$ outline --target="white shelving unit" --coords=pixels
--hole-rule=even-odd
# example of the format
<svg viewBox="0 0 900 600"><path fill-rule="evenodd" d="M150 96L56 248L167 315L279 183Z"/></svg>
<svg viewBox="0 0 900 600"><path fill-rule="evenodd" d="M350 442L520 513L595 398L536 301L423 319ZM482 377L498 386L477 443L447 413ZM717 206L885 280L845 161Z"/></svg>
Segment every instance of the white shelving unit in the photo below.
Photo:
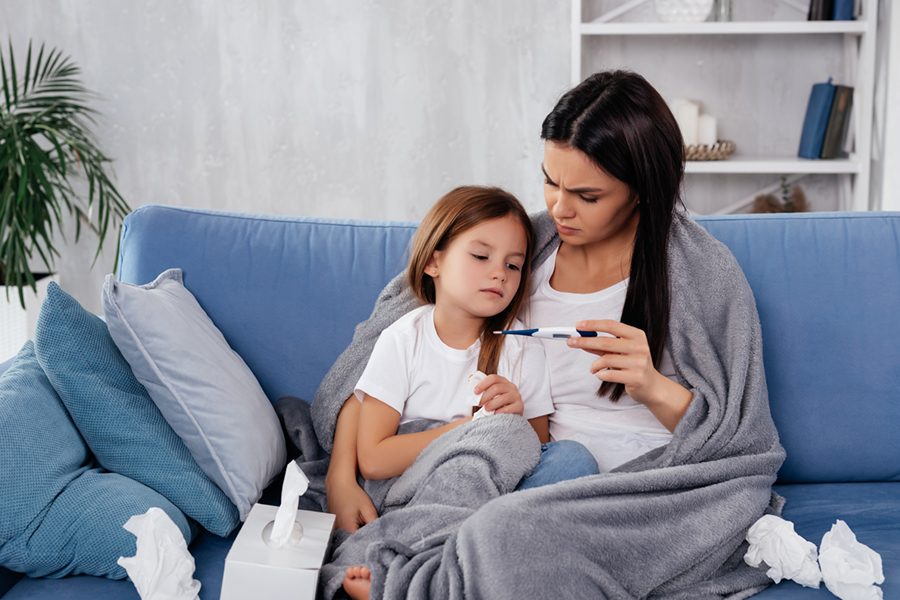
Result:
<svg viewBox="0 0 900 600"><path fill-rule="evenodd" d="M839 209L844 210L870 210L869 200L875 68L875 42L878 0L859 0L860 14L855 21L804 21L807 2L780 0L797 9L798 21L748 21L681 23L649 22L614 22L618 18L651 0L630 0L588 22L583 21L584 5L588 0L572 0L572 16L571 77L573 86L589 74L582 71L585 37L592 36L717 36L748 35L754 36L815 35L842 36L845 68L844 79L854 86L853 121L854 150L847 159L810 160L789 156L743 156L738 154L725 161L687 161L686 170L687 174L754 174L791 175L792 182L808 174L833 174L839 178ZM741 210L752 202L753 195L716 212L732 212Z"/></svg>

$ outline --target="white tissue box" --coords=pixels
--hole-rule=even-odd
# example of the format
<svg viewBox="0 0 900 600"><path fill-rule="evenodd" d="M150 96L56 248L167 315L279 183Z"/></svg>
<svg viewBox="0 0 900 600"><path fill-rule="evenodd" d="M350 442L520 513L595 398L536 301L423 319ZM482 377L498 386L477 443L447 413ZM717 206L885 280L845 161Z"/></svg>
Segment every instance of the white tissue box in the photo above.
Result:
<svg viewBox="0 0 900 600"><path fill-rule="evenodd" d="M274 520L278 507L256 503L251 510L226 558L220 600L302 600L315 598L319 570L322 565L335 519L333 514L299 510L296 519L303 527L303 534L299 545L285 548L272 548L263 539L262 533L265 526Z"/></svg>

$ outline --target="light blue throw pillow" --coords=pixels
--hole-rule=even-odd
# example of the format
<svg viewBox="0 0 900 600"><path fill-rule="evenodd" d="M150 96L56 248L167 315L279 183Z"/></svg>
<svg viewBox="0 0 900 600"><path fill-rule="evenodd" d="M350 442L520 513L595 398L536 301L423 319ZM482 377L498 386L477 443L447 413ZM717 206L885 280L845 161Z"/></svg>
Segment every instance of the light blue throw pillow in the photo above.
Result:
<svg viewBox="0 0 900 600"><path fill-rule="evenodd" d="M0 377L0 421L3 427L0 443L1 466L0 475L0 565L33 577L60 577L72 574L85 574L120 579L126 576L116 559L135 554L135 537L121 527L132 515L145 513L153 505L165 510L190 542L192 532L187 519L178 509L159 494L139 483L117 474L104 472L93 466L87 447L37 360L32 343L28 342L17 356L9 370Z"/></svg>
<svg viewBox="0 0 900 600"><path fill-rule="evenodd" d="M143 384L167 421L182 439L201 468L235 503L243 520L264 489L286 467L286 450L280 424L272 406L250 369L230 345L183 283L181 269L169 269L148 285L138 286L119 282L111 275L107 277L103 290L103 307L110 334L139 381Z"/></svg>
<svg viewBox="0 0 900 600"><path fill-rule="evenodd" d="M83 309L79 303L56 284L51 282L37 322L35 338L35 353L40 364L100 465L105 469L142 483L161 494L211 533L226 537L239 523L238 511L230 500L201 470L185 445L163 417L118 350L103 320Z"/></svg>

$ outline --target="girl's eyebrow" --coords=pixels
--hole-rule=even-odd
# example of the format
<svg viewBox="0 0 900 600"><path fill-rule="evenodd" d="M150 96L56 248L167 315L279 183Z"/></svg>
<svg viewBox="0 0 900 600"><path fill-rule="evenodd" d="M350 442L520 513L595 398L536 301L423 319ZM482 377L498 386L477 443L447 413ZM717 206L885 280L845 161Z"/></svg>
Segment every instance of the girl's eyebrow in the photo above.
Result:
<svg viewBox="0 0 900 600"><path fill-rule="evenodd" d="M492 245L486 242L477 239L472 241L472 243L485 247L492 250L495 248ZM519 257L524 259L525 253L515 252L509 254L508 257Z"/></svg>
<svg viewBox="0 0 900 600"><path fill-rule="evenodd" d="M578 193L598 193L604 191L600 188L580 187L582 188L567 188L569 192ZM554 183L552 178L548 175L545 168L542 163L541 169L546 179Z"/></svg>

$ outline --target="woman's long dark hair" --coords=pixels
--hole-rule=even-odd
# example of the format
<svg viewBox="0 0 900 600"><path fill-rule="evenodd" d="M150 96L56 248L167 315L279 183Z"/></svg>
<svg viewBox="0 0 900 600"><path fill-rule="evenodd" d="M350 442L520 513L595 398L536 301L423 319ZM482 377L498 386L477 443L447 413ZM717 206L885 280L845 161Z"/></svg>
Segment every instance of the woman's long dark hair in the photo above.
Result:
<svg viewBox="0 0 900 600"><path fill-rule="evenodd" d="M684 170L683 140L677 124L665 101L643 77L631 72L618 70L595 73L564 95L543 121L541 138L580 150L605 172L628 185L631 193L638 201L639 218L632 256L629 283L621 322L645 330L654 364L658 368L669 330L670 292L667 250L669 234L676 204L681 200L681 186ZM624 384L604 382L599 389L600 396L609 394L612 401L617 401L624 392Z"/></svg>

